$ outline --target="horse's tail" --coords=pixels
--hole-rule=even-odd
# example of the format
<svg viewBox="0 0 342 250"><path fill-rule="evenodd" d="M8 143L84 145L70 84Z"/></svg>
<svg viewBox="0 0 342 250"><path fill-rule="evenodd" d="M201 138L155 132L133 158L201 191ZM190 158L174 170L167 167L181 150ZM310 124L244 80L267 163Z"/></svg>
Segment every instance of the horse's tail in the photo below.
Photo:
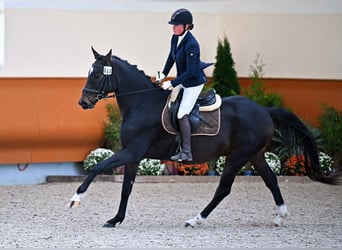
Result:
<svg viewBox="0 0 342 250"><path fill-rule="evenodd" d="M294 135L301 147L304 153L305 161L305 167L308 177L314 181L320 182L333 185L337 185L342 184L342 173L341 169L337 170L336 172L325 175L322 170L319 161L319 153L317 144L316 140L313 135L310 131L298 117L292 113L283 109L277 108L267 108L268 111L274 123L276 129L277 129L282 133L280 134L287 137L293 135Z"/></svg>

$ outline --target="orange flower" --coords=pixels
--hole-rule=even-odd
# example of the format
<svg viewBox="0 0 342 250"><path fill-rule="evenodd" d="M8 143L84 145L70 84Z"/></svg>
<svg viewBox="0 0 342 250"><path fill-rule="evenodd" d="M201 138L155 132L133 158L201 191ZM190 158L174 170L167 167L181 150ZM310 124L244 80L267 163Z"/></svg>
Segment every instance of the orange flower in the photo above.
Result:
<svg viewBox="0 0 342 250"><path fill-rule="evenodd" d="M299 156L293 155L288 159L284 165L284 170L286 175L303 176L307 175L306 174L305 163L305 159L304 155L297 155Z"/></svg>
<svg viewBox="0 0 342 250"><path fill-rule="evenodd" d="M179 164L177 167L178 171L180 175L205 175L207 172L209 168L207 163L197 164L189 164L177 163Z"/></svg>

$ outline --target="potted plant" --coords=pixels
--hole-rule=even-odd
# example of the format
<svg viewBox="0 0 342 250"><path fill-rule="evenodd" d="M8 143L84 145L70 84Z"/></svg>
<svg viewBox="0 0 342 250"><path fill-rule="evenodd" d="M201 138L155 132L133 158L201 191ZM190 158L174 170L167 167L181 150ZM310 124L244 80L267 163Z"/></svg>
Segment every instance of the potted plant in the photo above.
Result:
<svg viewBox="0 0 342 250"><path fill-rule="evenodd" d="M207 161L208 166L208 170L207 175L210 176L214 176L218 175L218 172L216 170L216 164L217 160L212 160L208 162Z"/></svg>
<svg viewBox="0 0 342 250"><path fill-rule="evenodd" d="M209 168L207 163L195 164L189 164L179 163L178 168L177 166L179 175L206 175L208 171Z"/></svg>
<svg viewBox="0 0 342 250"><path fill-rule="evenodd" d="M96 149L91 151L86 157L83 163L83 168L86 172L90 172L96 164L114 155L114 153L112 150L104 148L96 148ZM108 169L104 171L103 174L113 174L113 169Z"/></svg>
<svg viewBox="0 0 342 250"><path fill-rule="evenodd" d="M281 164L280 160L277 155L271 152L265 152L265 159L268 164L272 170L276 175L279 175L281 171ZM254 167L249 163L242 167L238 174L239 175L244 175L249 176L254 174ZM221 175L225 164L226 156L221 156L216 162L216 170L219 175Z"/></svg>
<svg viewBox="0 0 342 250"><path fill-rule="evenodd" d="M144 159L140 161L138 168L137 175L163 175L164 169L164 164L161 164L160 160L145 158Z"/></svg>

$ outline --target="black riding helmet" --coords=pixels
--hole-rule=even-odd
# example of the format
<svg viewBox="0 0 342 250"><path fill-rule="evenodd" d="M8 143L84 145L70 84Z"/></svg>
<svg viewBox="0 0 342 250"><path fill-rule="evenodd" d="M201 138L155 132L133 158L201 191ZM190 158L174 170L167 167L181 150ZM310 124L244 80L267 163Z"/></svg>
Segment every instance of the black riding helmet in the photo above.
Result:
<svg viewBox="0 0 342 250"><path fill-rule="evenodd" d="M177 10L171 15L171 19L168 23L172 25L178 25L182 24L184 25L188 24L192 24L193 20L193 18L191 13L189 10L182 8Z"/></svg>

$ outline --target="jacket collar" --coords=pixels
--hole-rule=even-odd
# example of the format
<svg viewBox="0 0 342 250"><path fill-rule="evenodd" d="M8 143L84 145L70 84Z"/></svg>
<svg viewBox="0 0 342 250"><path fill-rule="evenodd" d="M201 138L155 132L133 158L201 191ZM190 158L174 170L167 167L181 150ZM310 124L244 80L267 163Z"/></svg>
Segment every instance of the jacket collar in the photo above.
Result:
<svg viewBox="0 0 342 250"><path fill-rule="evenodd" d="M191 32L187 31L181 36L178 36L177 44L176 48L177 48L181 47L184 42L188 39L190 33Z"/></svg>

